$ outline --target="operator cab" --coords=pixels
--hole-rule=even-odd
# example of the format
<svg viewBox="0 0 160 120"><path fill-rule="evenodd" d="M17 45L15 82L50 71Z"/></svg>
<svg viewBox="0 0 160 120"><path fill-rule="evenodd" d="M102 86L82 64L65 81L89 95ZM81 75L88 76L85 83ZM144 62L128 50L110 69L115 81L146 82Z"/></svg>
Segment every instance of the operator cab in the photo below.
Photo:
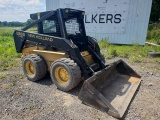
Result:
<svg viewBox="0 0 160 120"><path fill-rule="evenodd" d="M75 10L67 8L65 9L58 9L54 11L52 11L53 12L53 15L50 17L38 23L38 32L39 34L43 34L53 36L59 37L67 39L71 41L76 45L77 45L80 51L84 51L86 47L85 47L87 44L86 40L86 36L84 24L83 20L84 18L84 11ZM51 11L50 11L45 12L32 14L30 15L31 19L36 20L40 19L41 18L51 12Z"/></svg>

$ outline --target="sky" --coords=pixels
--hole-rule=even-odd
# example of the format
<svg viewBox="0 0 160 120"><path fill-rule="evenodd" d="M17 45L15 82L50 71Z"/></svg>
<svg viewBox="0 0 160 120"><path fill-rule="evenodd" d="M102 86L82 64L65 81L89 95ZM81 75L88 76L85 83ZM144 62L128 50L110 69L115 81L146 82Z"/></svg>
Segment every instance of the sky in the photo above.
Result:
<svg viewBox="0 0 160 120"><path fill-rule="evenodd" d="M30 18L30 14L32 13L41 12L46 10L46 5L45 0L0 0L0 21L7 21L9 22L13 21L26 22L28 18L29 20Z"/></svg>

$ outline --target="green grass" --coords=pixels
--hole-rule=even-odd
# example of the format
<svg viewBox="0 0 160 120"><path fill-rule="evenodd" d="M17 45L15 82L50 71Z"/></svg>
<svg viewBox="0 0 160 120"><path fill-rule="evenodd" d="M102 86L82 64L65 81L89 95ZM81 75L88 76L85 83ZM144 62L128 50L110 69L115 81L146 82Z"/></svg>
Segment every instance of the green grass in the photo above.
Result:
<svg viewBox="0 0 160 120"><path fill-rule="evenodd" d="M99 42L99 45L103 54L104 54L105 58L108 59L116 57L126 58L129 59L130 62L140 62L144 60L148 57L148 51L153 50L157 52L160 52L160 47L151 46L145 45L146 46L132 45L133 46L129 45L114 45L110 44L105 40L103 40ZM156 59L153 59L157 61L155 62L160 62L160 60Z"/></svg>
<svg viewBox="0 0 160 120"><path fill-rule="evenodd" d="M14 29L17 29L15 28L0 28L0 71L6 70L17 65L15 60L16 58L20 58L21 55L16 53L14 42L13 37L13 33Z"/></svg>
<svg viewBox="0 0 160 120"><path fill-rule="evenodd" d="M138 44L132 45L112 45L107 42L107 40L103 40L99 42L99 47L100 45L101 50L105 56L106 59L109 59L115 57L120 57L129 59L130 62L140 62L146 59L148 59L148 51L153 50L157 52L160 52L160 47L151 46L147 45L143 46L139 46ZM147 37L147 41L152 42L158 44L160 44L160 23L155 23L157 24L153 24L149 25L148 30ZM149 58L152 60L160 63L160 59L158 58Z"/></svg>
<svg viewBox="0 0 160 120"><path fill-rule="evenodd" d="M28 32L37 33L37 28L36 27L32 27L27 30Z"/></svg>
<svg viewBox="0 0 160 120"><path fill-rule="evenodd" d="M99 45L103 54L104 54L105 58L108 59L116 57L120 57L129 59L129 61L134 62L140 62L147 58L148 51L150 50L154 50L160 52L160 47L150 46L146 45L144 46L140 46L136 45L136 44L132 46L126 45L112 45L110 44L105 40L99 42ZM2 71L10 69L10 68L19 65L16 63L16 59L21 57L21 54L17 54L15 48L13 37L13 31L16 29L22 29L20 28L13 28L3 27L1 28L0 29L0 71ZM159 40L160 42L160 24L155 24L157 25L150 25L149 28L147 37L147 41L152 41L158 43ZM159 58L155 58L152 60L160 63L160 59ZM36 28L32 28L28 31L36 32Z"/></svg>
<svg viewBox="0 0 160 120"><path fill-rule="evenodd" d="M17 54L16 51L14 43L13 34L14 30L19 30L22 28L18 27L0 27L0 71L2 71L10 69L10 68L18 65L15 60L16 58L20 58L21 56L21 54ZM33 28L31 28L27 31L31 32L35 32L37 31L35 27Z"/></svg>

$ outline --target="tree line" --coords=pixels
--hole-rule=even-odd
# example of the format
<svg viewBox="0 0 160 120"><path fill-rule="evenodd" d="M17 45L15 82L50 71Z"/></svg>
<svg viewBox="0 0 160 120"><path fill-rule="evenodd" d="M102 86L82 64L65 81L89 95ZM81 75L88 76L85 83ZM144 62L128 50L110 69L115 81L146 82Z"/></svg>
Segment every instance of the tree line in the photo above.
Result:
<svg viewBox="0 0 160 120"><path fill-rule="evenodd" d="M23 27L29 25L35 21L31 19L29 19L25 22L20 22L16 21L10 22L4 21L0 21L0 27Z"/></svg>
<svg viewBox="0 0 160 120"><path fill-rule="evenodd" d="M25 23L23 22L12 22L2 21L4 22L0 21L0 27L18 27L25 26Z"/></svg>

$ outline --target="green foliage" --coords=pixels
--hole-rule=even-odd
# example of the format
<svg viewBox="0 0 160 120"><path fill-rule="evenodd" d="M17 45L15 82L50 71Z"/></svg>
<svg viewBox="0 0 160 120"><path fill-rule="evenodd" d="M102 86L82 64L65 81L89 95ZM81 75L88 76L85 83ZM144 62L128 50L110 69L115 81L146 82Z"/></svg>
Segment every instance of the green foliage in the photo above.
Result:
<svg viewBox="0 0 160 120"><path fill-rule="evenodd" d="M156 23L154 24L150 24L148 28L147 39L147 41L152 42L159 44L160 44L160 23Z"/></svg>
<svg viewBox="0 0 160 120"><path fill-rule="evenodd" d="M1 27L0 31L0 35L1 37L4 36L13 36L13 30L9 29L2 29Z"/></svg>
<svg viewBox="0 0 160 120"><path fill-rule="evenodd" d="M25 23L23 22L19 22L15 21L14 23L14 21L12 22L2 21L4 22L0 21L0 27L20 27L25 25Z"/></svg>
<svg viewBox="0 0 160 120"><path fill-rule="evenodd" d="M117 57L126 58L130 60L130 62L138 62L143 61L146 57L147 59L148 53L149 50L153 50L157 52L160 52L160 47L151 46L145 45L146 46L132 45L133 46L129 45L115 45L109 44L111 45L107 45L107 47L102 47L106 45L100 46L102 52L105 56L106 59L111 59L109 58Z"/></svg>
<svg viewBox="0 0 160 120"><path fill-rule="evenodd" d="M39 32L37 31L37 27L32 27L27 30L26 31L34 33L35 33Z"/></svg>
<svg viewBox="0 0 160 120"><path fill-rule="evenodd" d="M0 71L8 69L17 65L16 61L15 60L15 59L20 57L20 54L17 54L15 48L13 37L13 31L15 30L11 29L0 29Z"/></svg>
<svg viewBox="0 0 160 120"><path fill-rule="evenodd" d="M113 57L119 56L118 55L118 54L116 50L116 49L111 48L110 50L109 48L109 54Z"/></svg>
<svg viewBox="0 0 160 120"><path fill-rule="evenodd" d="M150 18L150 23L154 23L158 21L159 21L160 17L160 0L153 0L152 2L152 6Z"/></svg>
<svg viewBox="0 0 160 120"><path fill-rule="evenodd" d="M19 22L15 21L11 22L4 21L0 21L0 27L22 27L27 26L34 22L34 20L30 19L29 19L25 22Z"/></svg>
<svg viewBox="0 0 160 120"><path fill-rule="evenodd" d="M31 19L28 19L25 24L25 26L27 26L33 23L35 21Z"/></svg>
<svg viewBox="0 0 160 120"><path fill-rule="evenodd" d="M102 48L107 48L109 45L109 41L108 43L107 39L104 39L102 40L98 43L101 49Z"/></svg>

